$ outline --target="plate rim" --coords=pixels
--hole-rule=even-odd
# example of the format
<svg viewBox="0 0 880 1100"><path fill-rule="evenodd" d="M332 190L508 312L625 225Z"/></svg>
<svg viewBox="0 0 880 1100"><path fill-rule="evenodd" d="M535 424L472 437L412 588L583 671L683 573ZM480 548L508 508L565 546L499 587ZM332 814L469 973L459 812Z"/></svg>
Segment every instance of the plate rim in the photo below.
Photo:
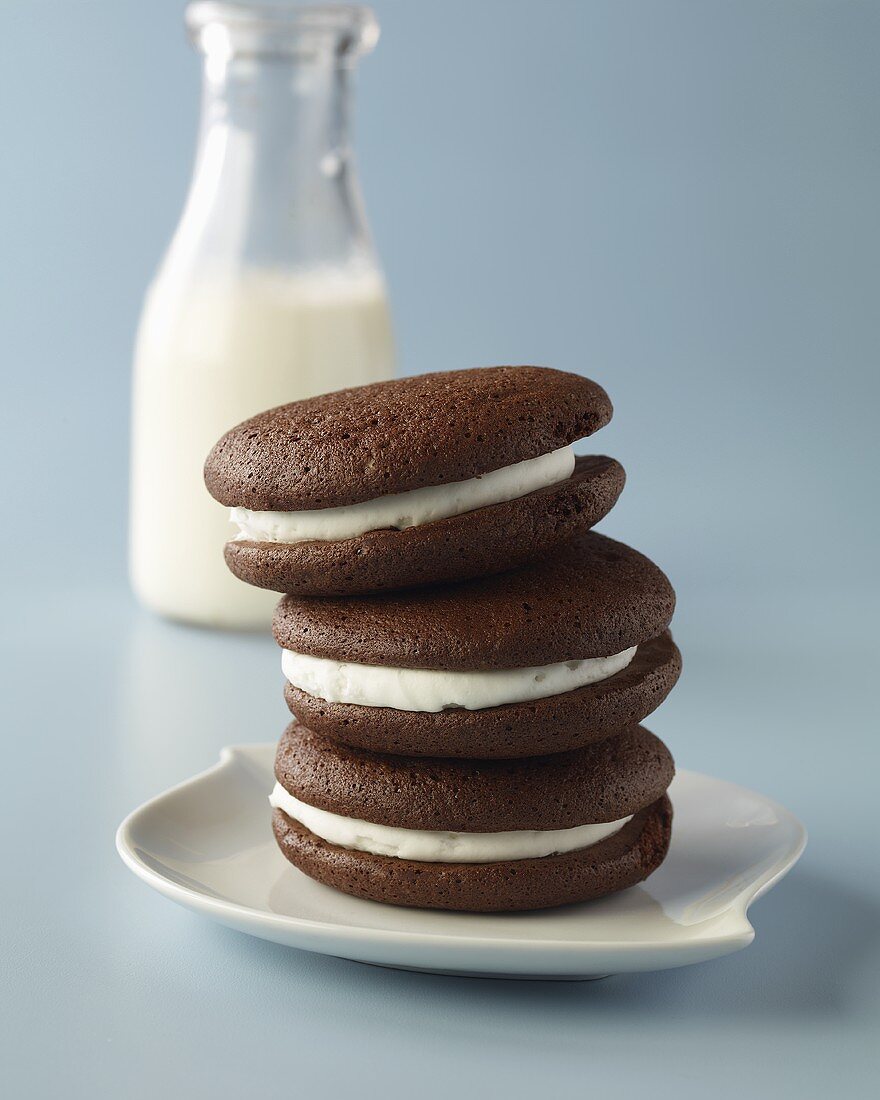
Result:
<svg viewBox="0 0 880 1100"><path fill-rule="evenodd" d="M313 942L295 945L304 950L318 950L318 942L345 939L364 945L389 945L405 940L408 945L446 946L464 949L479 947L537 955L548 952L584 954L621 952L632 958L665 950L680 956L691 947L702 960L711 949L716 957L750 945L756 933L747 916L750 906L781 880L799 860L808 842L807 830L798 817L784 806L761 793L732 782L689 769L678 769L676 776L719 783L763 801L793 829L794 840L790 848L759 876L745 885L723 912L708 920L723 920L732 916L740 919L741 924L721 933L675 944L660 940L636 942L629 940L581 940L555 941L532 937L505 937L503 941L490 934L457 934L353 925L270 912L203 893L180 884L160 873L139 858L132 834L138 822L166 800L234 767L238 758L251 758L275 750L273 742L250 742L222 747L217 762L144 801L126 816L115 831L115 846L122 861L136 876L160 894L185 907L218 919L227 916L236 928L247 931L245 924L259 924L262 928L296 930L309 934ZM689 959L671 965L685 965Z"/></svg>

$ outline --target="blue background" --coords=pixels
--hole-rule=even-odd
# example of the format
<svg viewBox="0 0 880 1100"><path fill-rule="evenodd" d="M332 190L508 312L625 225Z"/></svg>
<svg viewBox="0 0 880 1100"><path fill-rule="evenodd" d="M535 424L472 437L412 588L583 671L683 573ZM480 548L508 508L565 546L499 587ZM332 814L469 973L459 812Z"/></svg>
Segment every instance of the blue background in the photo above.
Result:
<svg viewBox="0 0 880 1100"><path fill-rule="evenodd" d="M687 970L579 986L422 978L283 950L204 923L150 894L117 863L113 828L136 803L212 762L223 743L276 738L284 722L276 655L268 639L217 636L157 622L135 607L124 582L129 360L142 294L181 209L192 159L200 76L176 0L3 0L0 77L0 321L4 353L0 488L4 513L2 651L5 711L3 937L11 962L0 1000L15 1096L154 1096L161 1088L222 1096L271 1093L386 1095L582 1094L698 1096L868 1094L877 1070L879 892L876 879L878 387L880 4L782 1L376 2L384 37L359 71L356 138L368 210L389 280L403 372L529 360L587 373L607 385L617 412L600 445L627 466L629 486L603 529L640 547L667 569L680 594L675 633L687 660L682 684L652 722L683 764L761 789L802 815L813 836L803 863L753 911L758 937L747 953Z"/></svg>

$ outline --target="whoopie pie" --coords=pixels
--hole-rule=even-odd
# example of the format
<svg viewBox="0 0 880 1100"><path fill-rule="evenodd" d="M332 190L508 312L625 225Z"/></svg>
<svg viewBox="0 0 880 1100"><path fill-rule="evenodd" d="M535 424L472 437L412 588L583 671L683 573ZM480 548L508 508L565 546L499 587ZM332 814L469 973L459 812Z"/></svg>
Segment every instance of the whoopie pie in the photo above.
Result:
<svg viewBox="0 0 880 1100"><path fill-rule="evenodd" d="M265 411L228 431L212 449L205 466L205 484L218 501L229 508L240 534L225 546L226 563L236 576L254 586L297 594L349 595L461 580L511 569L537 558L602 519L618 499L626 477L618 461L604 456L575 457L571 444L603 427L612 417L612 405L602 386L578 375L536 366L504 366L452 371L398 379L326 394Z"/></svg>
<svg viewBox="0 0 880 1100"><path fill-rule="evenodd" d="M280 741L275 765L276 785L271 795L274 835L284 856L303 872L325 884L358 897L405 906L485 912L536 909L592 899L633 886L651 874L665 858L670 838L672 811L666 792L675 771L667 746L642 727L634 727L604 741L572 752L520 760L474 761L386 756L340 745L293 722Z"/></svg>
<svg viewBox="0 0 880 1100"><path fill-rule="evenodd" d="M512 572L456 584L352 598L285 596L276 609L273 628L282 653L286 700L291 711L308 728L343 743L383 753L488 759L542 755L582 747L641 721L661 703L676 682L681 668L680 654L668 631L676 597L667 578L648 558L625 545L591 531L578 536L540 561Z"/></svg>

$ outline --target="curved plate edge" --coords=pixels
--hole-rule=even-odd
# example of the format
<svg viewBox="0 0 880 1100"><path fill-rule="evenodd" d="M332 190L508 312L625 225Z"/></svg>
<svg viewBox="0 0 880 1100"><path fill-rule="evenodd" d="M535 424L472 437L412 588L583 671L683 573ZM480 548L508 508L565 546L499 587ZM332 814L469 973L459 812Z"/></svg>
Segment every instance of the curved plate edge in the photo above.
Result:
<svg viewBox="0 0 880 1100"><path fill-rule="evenodd" d="M138 820L169 798L239 765L242 760L257 762L272 746L250 743L223 747L218 762L151 798L127 815L116 830L115 845L124 864L140 879L167 899L235 930L287 946L369 964L422 971L508 976L591 979L606 974L668 969L699 963L730 954L751 945L756 932L747 915L750 907L790 871L806 848L807 830L797 817L777 802L758 794L792 828L797 840L781 859L731 899L727 913L720 919L728 925L719 935L673 946L604 942L598 950L602 962L592 969L586 964L588 953L580 944L579 963L543 940L506 940L503 944L488 936L454 940L440 933L394 930L352 925L341 930L336 924L265 912L224 900L212 899L168 879L141 860L130 835ZM424 950L441 953L436 967L424 963ZM491 971L486 971L485 949L490 946L494 956Z"/></svg>

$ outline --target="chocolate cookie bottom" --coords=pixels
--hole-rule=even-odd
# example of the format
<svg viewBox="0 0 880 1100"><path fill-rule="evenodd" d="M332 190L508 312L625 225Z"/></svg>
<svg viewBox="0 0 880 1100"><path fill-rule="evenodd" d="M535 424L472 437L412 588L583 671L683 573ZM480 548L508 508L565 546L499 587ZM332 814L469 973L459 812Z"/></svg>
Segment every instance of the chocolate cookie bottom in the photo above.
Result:
<svg viewBox="0 0 880 1100"><path fill-rule="evenodd" d="M437 713L415 712L324 701L286 683L284 693L288 708L305 727L344 744L385 754L487 759L537 756L579 749L639 723L662 703L678 679L681 669L681 655L668 631L640 646L630 666L608 679L569 692L523 703L515 703L474 711L458 709Z"/></svg>
<svg viewBox="0 0 880 1100"><path fill-rule="evenodd" d="M619 463L605 456L578 457L574 473L566 480L515 499L402 530L380 529L347 540L288 544L233 540L225 545L225 561L236 577L254 586L297 595L353 595L459 581L516 568L543 555L576 534L597 524L613 506L624 486L625 474Z"/></svg>
<svg viewBox="0 0 880 1100"><path fill-rule="evenodd" d="M623 890L644 880L659 867L667 853L671 836L672 806L666 795L636 815L617 833L592 846L569 853L539 858L483 864L449 864L416 862L341 848L322 840L278 809L273 812L273 830L281 851L292 864L315 880L354 896L400 906L474 912L501 912L546 908L593 899Z"/></svg>

